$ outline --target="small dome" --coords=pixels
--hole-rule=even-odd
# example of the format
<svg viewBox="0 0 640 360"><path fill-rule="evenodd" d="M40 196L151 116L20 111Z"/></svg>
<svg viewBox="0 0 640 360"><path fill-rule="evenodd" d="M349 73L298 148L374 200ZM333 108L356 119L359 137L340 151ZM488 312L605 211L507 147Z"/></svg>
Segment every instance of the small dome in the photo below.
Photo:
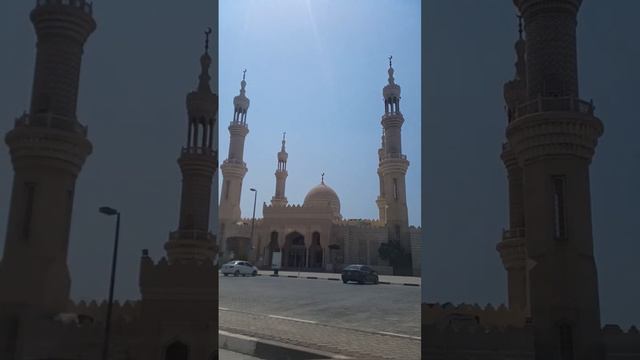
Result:
<svg viewBox="0 0 640 360"><path fill-rule="evenodd" d="M336 192L331 188L322 182L322 183L314 187L309 191L305 197L303 206L316 207L330 206L333 210L335 215L340 218L340 201L338 196Z"/></svg>

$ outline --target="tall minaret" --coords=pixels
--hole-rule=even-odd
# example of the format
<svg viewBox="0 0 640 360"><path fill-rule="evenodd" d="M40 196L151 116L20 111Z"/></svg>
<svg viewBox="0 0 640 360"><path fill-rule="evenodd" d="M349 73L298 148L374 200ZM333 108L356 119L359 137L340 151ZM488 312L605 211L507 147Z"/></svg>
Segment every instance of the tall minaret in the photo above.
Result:
<svg viewBox="0 0 640 360"><path fill-rule="evenodd" d="M526 254L523 194L523 178L522 169L511 146L508 141L503 144L501 157L508 173L509 213L509 228L503 232L502 241L498 242L497 249L507 272L508 302L510 308L520 310L528 310L528 291L527 258ZM504 95L508 117L508 122L512 122L514 112L518 105L526 101L526 80L525 45L522 27L522 18L519 16L519 38L515 45L517 57L515 78L504 85Z"/></svg>
<svg viewBox="0 0 640 360"><path fill-rule="evenodd" d="M215 238L209 231L211 192L212 181L217 168L217 144L214 130L217 111L217 95L211 91L209 70L212 60L208 52L210 29L206 33L205 53L201 56L201 71L197 90L187 94L188 127L186 145L182 150L178 161L183 177L182 185L180 215L178 229L170 234L170 240L164 245L170 262L190 260L194 259L200 261L213 259L215 252Z"/></svg>
<svg viewBox="0 0 640 360"><path fill-rule="evenodd" d="M383 89L385 112L382 118L381 123L384 129L384 142L382 156L378 170L382 184L382 191L386 213L385 219L388 230L388 239L400 241L406 252L410 253L411 249L406 198L405 176L410 163L402 153L401 138L401 128L405 120L400 110L400 87L394 81L394 70L391 62L392 56L389 57L388 83ZM411 271L412 267L410 257L408 257L407 271Z"/></svg>
<svg viewBox="0 0 640 360"><path fill-rule="evenodd" d="M11 303L53 313L65 311L69 301L70 277L67 262L68 245L76 180L87 157L92 151L92 146L87 137L87 128L79 122L76 113L82 55L85 42L97 26L92 16L92 5L83 0L68 2L46 0L38 1L30 16L37 34L37 52L30 110L15 121L15 127L6 134L5 141L9 147L14 171L14 177L3 259L0 265L0 309L7 308Z"/></svg>
<svg viewBox="0 0 640 360"><path fill-rule="evenodd" d="M225 226L226 223L235 223L241 219L240 202L243 178L248 170L246 164L243 160L244 144L246 136L249 131L246 120L247 112L250 102L245 93L246 82L245 80L246 70L244 70L241 85L240 94L233 99L234 111L233 119L228 127L230 135L230 139L228 157L220 167L223 175L223 182L220 197L220 203L219 212L221 239L223 241Z"/></svg>
<svg viewBox="0 0 640 360"><path fill-rule="evenodd" d="M285 191L286 179L288 175L287 168L287 163L288 155L285 149L285 139L286 131L283 135L281 150L277 155L278 159L278 165L275 174L276 179L276 183L275 194L270 203L274 206L286 206L288 202L285 195Z"/></svg>
<svg viewBox="0 0 640 360"><path fill-rule="evenodd" d="M531 264L529 272L529 292L536 359L569 359L602 360L605 356L600 324L598 285L592 234L589 168L599 138L603 132L603 124L594 114L593 104L579 99L577 64L576 26L581 0L513 0L524 20L526 39L526 102L516 107L506 132L507 139L522 169L523 179L523 196L526 249Z"/></svg>

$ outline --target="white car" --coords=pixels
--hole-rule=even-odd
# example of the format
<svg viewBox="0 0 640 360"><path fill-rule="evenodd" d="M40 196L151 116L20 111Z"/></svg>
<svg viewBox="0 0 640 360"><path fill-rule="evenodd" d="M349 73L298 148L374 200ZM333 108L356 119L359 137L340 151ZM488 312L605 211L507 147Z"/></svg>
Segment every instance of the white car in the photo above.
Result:
<svg viewBox="0 0 640 360"><path fill-rule="evenodd" d="M227 276L232 273L235 277L240 275L245 276L249 275L253 276L257 276L258 272L258 268L246 261L238 260L228 262L221 267L221 271L224 276Z"/></svg>

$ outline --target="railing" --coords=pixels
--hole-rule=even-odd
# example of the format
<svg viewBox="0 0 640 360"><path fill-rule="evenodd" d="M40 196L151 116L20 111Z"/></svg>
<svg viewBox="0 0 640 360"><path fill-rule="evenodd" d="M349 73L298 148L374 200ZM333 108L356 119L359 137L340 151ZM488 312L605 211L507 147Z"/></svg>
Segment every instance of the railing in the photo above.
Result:
<svg viewBox="0 0 640 360"><path fill-rule="evenodd" d="M503 239L525 238L525 229L523 228L515 228L513 229L503 229Z"/></svg>
<svg viewBox="0 0 640 360"><path fill-rule="evenodd" d="M400 159L405 160L407 159L406 155L402 154L385 154L383 158L383 160L386 159Z"/></svg>
<svg viewBox="0 0 640 360"><path fill-rule="evenodd" d="M207 147L183 147L182 149L182 153L185 154L191 154L208 155L215 156L217 152L211 148Z"/></svg>
<svg viewBox="0 0 640 360"><path fill-rule="evenodd" d="M197 230L177 230L169 233L169 240L187 240L204 241L208 242L211 241L215 241L215 237L211 233L207 231Z"/></svg>
<svg viewBox="0 0 640 360"><path fill-rule="evenodd" d="M395 111L393 112L387 112L382 115L382 117L383 119L388 117L392 117L403 116L401 111Z"/></svg>
<svg viewBox="0 0 640 360"><path fill-rule="evenodd" d="M44 127L59 130L79 133L85 136L87 135L88 127L81 124L76 120L71 118L54 115L49 113L50 114L37 114L35 115L25 114L15 120L15 127L26 127L30 126L39 127Z"/></svg>
<svg viewBox="0 0 640 360"><path fill-rule="evenodd" d="M540 98L533 100L518 106L515 111L514 117L517 118L535 113L555 111L571 111L593 115L595 107L593 101L587 102L575 97L540 97Z"/></svg>
<svg viewBox="0 0 640 360"><path fill-rule="evenodd" d="M223 161L223 164L236 164L246 166L246 163L242 161L234 159L227 159Z"/></svg>
<svg viewBox="0 0 640 360"><path fill-rule="evenodd" d="M87 13L92 15L92 3L85 0L37 0L36 6L53 5L68 5L78 7Z"/></svg>

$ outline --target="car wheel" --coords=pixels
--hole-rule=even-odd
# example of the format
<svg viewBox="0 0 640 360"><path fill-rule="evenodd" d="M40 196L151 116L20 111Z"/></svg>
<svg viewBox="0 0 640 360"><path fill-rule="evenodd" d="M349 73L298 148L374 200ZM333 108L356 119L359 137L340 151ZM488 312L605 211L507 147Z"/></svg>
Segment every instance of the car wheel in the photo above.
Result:
<svg viewBox="0 0 640 360"><path fill-rule="evenodd" d="M255 276L253 277L257 276L257 271L254 270L252 274L252 276Z"/></svg>
<svg viewBox="0 0 640 360"><path fill-rule="evenodd" d="M225 277L229 275L228 273L223 273L223 274Z"/></svg>
<svg viewBox="0 0 640 360"><path fill-rule="evenodd" d="M374 279L374 284L378 284L379 282L379 278L376 276Z"/></svg>
<svg viewBox="0 0 640 360"><path fill-rule="evenodd" d="M344 284L347 284L348 282L348 280L342 280Z"/></svg>
<svg viewBox="0 0 640 360"><path fill-rule="evenodd" d="M237 269L234 273L234 277L235 275L236 277L240 275L239 269L238 271Z"/></svg>

